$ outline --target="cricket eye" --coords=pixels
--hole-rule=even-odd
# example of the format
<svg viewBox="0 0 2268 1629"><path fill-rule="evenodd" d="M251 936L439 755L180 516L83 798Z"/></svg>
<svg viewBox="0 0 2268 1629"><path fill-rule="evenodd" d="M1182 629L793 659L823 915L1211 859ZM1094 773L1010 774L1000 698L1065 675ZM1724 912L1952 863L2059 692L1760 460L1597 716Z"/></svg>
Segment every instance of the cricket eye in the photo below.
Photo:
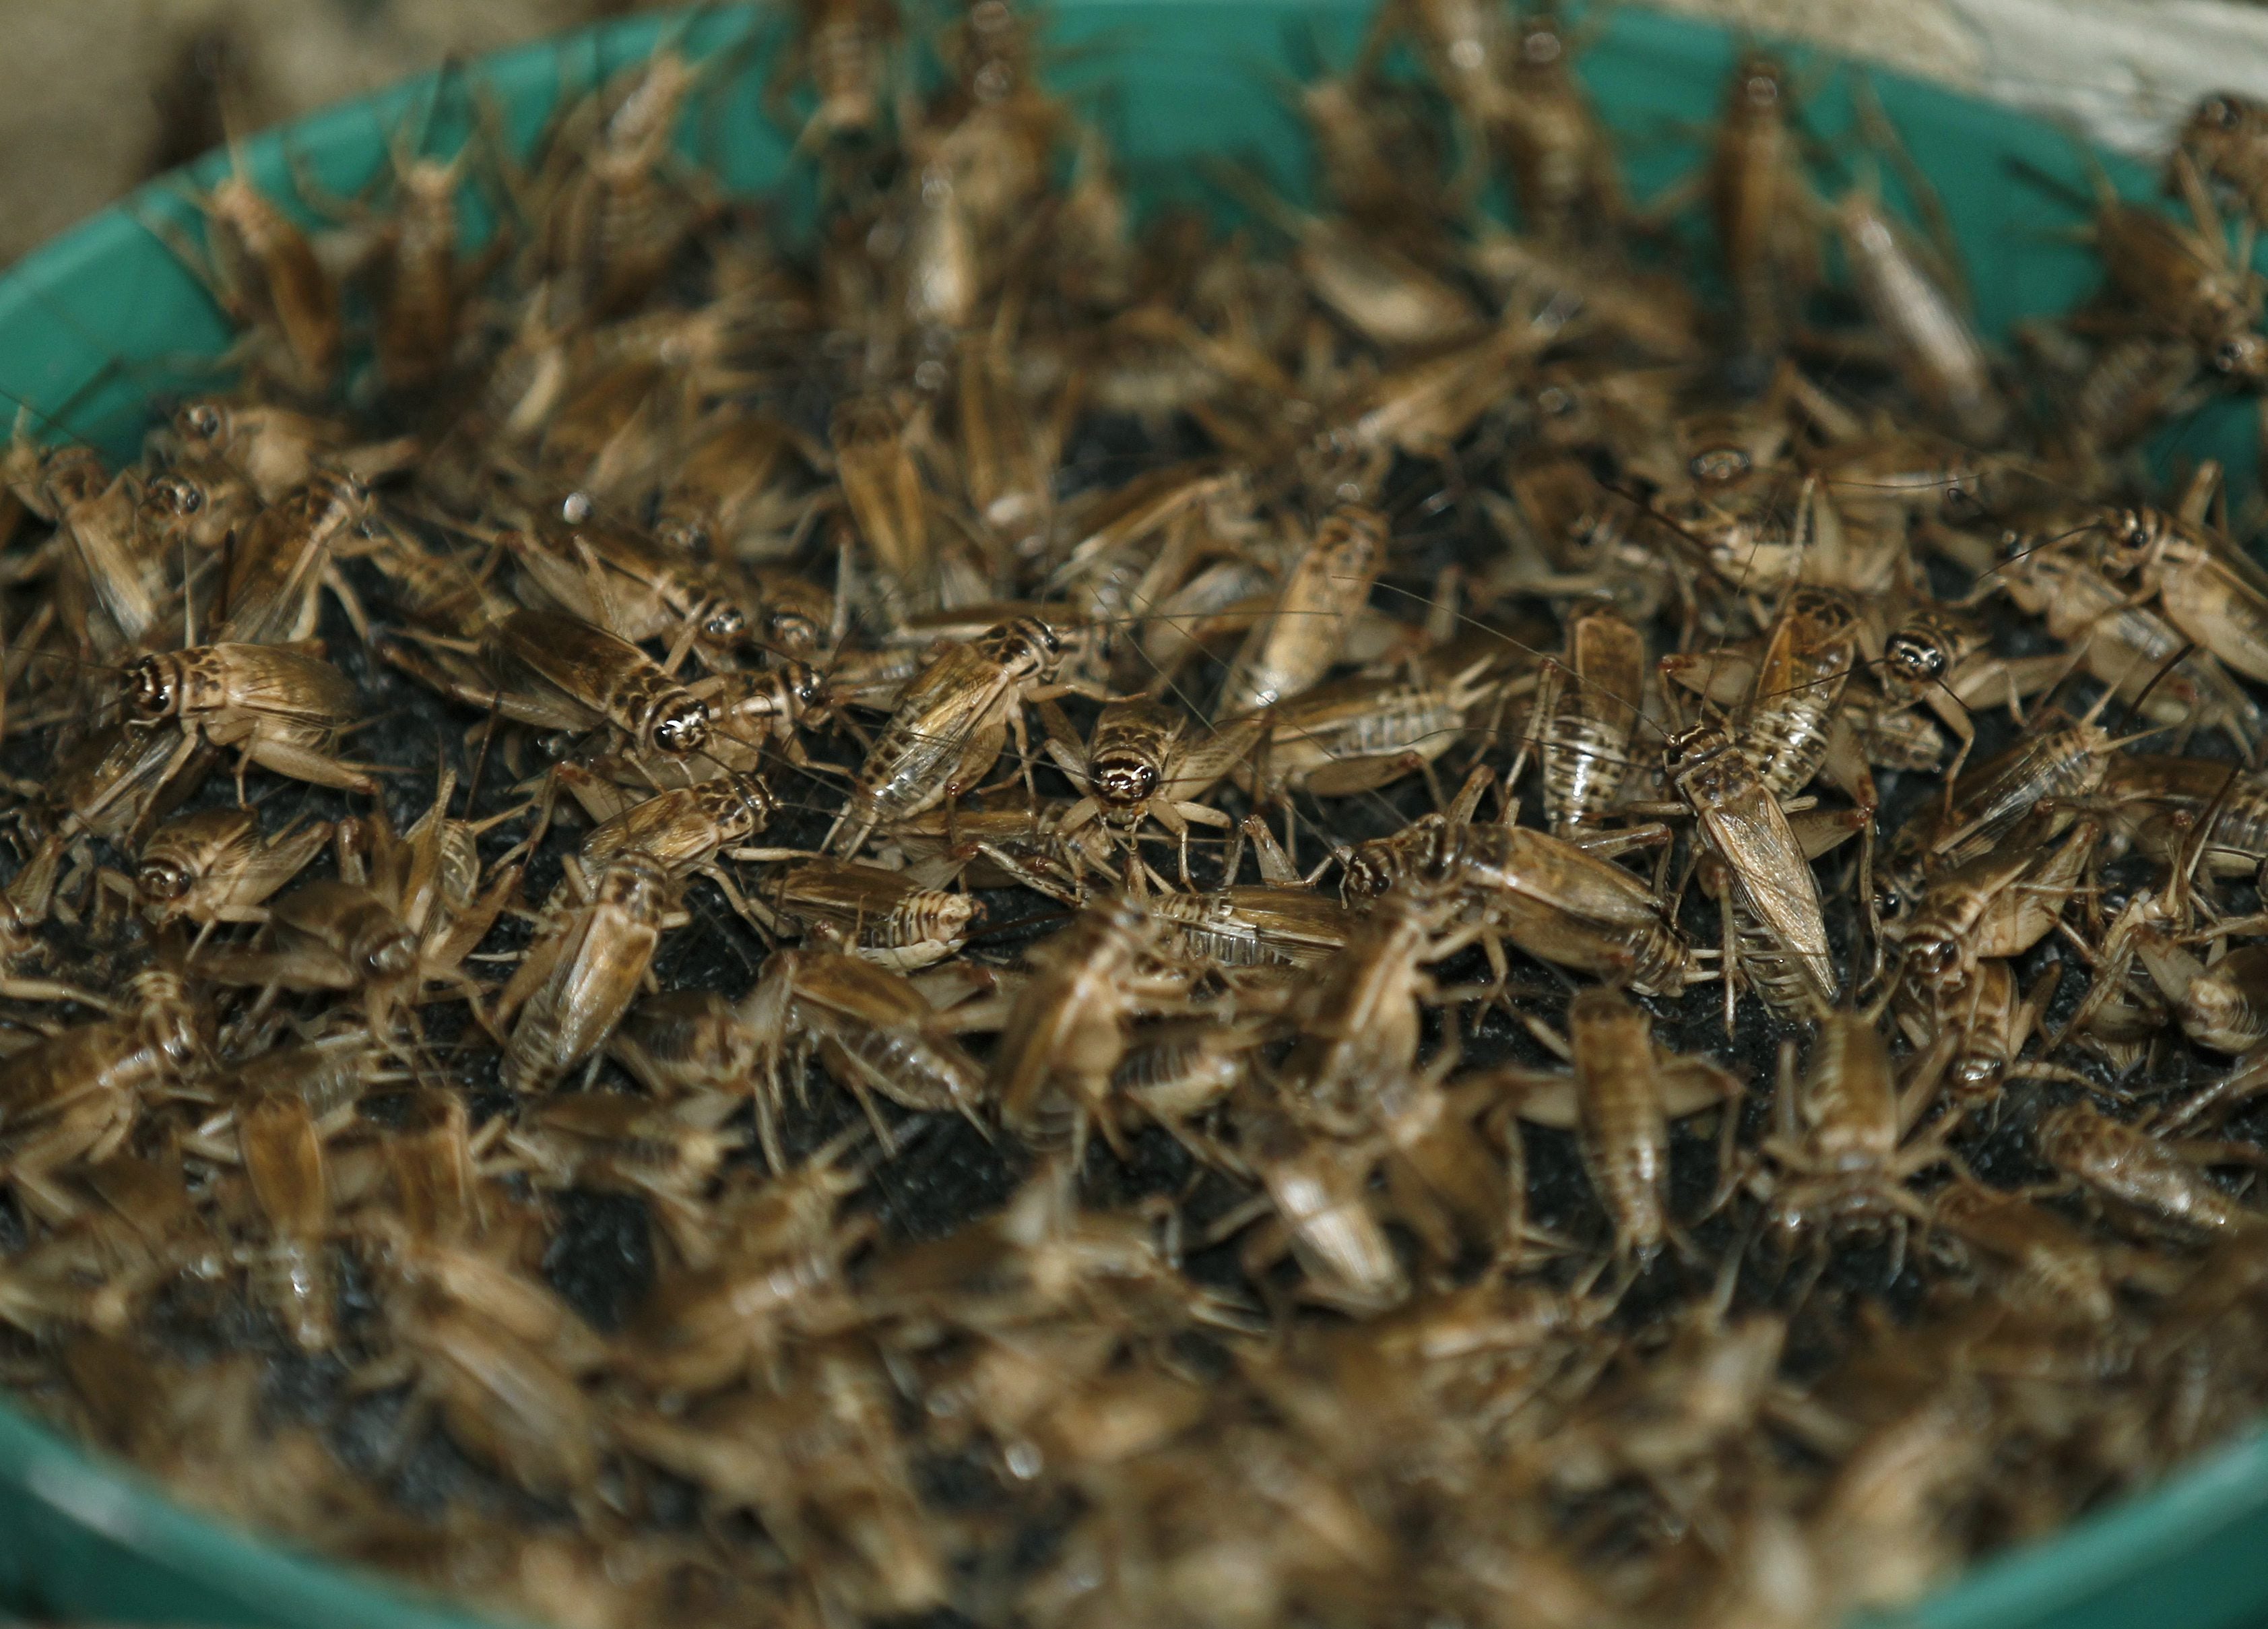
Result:
<svg viewBox="0 0 2268 1629"><path fill-rule="evenodd" d="M185 867L172 860L151 860L144 863L136 873L136 887L145 898L160 903L173 903L183 897L189 889L191 880Z"/></svg>
<svg viewBox="0 0 2268 1629"><path fill-rule="evenodd" d="M1934 678L1942 673L1946 665L1943 651L1929 642L1901 635L1893 637L1886 657L1899 672L1918 679Z"/></svg>
<svg viewBox="0 0 2268 1629"><path fill-rule="evenodd" d="M1697 481L1712 483L1723 483L1735 480L1749 472L1752 466L1750 456L1745 449L1736 446L1722 446L1697 452L1689 461L1689 471Z"/></svg>
<svg viewBox="0 0 2268 1629"><path fill-rule="evenodd" d="M363 958L366 976L375 980L390 979L408 973L417 962L417 950L415 941L406 932L388 936L372 947Z"/></svg>
<svg viewBox="0 0 2268 1629"><path fill-rule="evenodd" d="M705 707L696 700L688 699L664 712L653 725L654 745L660 750L675 755L688 754L700 748L709 737L709 722Z"/></svg>
<svg viewBox="0 0 2268 1629"><path fill-rule="evenodd" d="M132 711L141 717L152 719L163 717L171 710L173 698L173 687L164 668L154 658L147 658L130 670L127 682L128 703Z"/></svg>
<svg viewBox="0 0 2268 1629"><path fill-rule="evenodd" d="M1130 803L1148 797L1155 787L1158 777L1154 767L1146 763L1120 763L1100 768L1095 775L1099 788L1108 800L1122 803Z"/></svg>

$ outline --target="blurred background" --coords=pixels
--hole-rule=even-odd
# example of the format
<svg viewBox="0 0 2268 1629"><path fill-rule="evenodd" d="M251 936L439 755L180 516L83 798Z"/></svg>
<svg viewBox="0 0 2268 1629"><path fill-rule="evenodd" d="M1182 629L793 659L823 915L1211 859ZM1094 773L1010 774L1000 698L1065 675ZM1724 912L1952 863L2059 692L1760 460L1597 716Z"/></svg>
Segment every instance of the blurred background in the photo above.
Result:
<svg viewBox="0 0 2268 1629"><path fill-rule="evenodd" d="M471 56L633 9L625 0L0 0L0 263L11 261L147 178L220 144L224 96L247 132L276 123L320 106L372 91L454 56Z"/></svg>
<svg viewBox="0 0 2268 1629"><path fill-rule="evenodd" d="M248 131L386 85L455 56L469 56L633 9L639 0L0 0L0 262L4 264L145 179L219 144L224 97ZM2268 96L2268 7L2242 0L1653 0L1660 7L1719 17L1771 35L1810 39L1846 55L2066 119L2108 145L2150 154L2161 149L2165 129L2207 91L2228 88Z"/></svg>

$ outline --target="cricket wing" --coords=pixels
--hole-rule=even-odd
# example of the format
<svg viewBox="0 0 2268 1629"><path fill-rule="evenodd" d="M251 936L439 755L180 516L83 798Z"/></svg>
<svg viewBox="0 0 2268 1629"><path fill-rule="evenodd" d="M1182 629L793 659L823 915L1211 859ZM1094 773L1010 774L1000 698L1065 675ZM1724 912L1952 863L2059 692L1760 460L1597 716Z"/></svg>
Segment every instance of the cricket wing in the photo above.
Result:
<svg viewBox="0 0 2268 1629"><path fill-rule="evenodd" d="M1714 811L1701 817L1708 839L1725 859L1750 914L1800 966L1820 999L1830 1004L1837 999L1837 983L1830 953L1815 879L1778 802L1760 794L1735 818Z"/></svg>

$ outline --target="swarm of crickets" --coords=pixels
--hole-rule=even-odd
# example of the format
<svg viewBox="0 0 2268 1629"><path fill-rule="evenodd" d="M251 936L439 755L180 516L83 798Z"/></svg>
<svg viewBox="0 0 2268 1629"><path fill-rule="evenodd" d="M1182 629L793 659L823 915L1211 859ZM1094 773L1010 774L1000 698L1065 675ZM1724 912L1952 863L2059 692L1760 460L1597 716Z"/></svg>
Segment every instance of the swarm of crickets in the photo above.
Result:
<svg viewBox="0 0 2268 1629"><path fill-rule="evenodd" d="M491 1607L570 1625L882 1619L1058 1625L1809 1625L1907 1599L1981 1553L2051 1530L2233 1433L2268 1398L2268 1213L2253 1198L2267 1070L2267 592L2213 468L2152 473L2144 442L2268 375L2260 284L2223 219L2268 214L2268 107L2219 96L2195 111L2155 202L2073 199L2104 269L2099 294L1999 351L1980 341L1896 132L1858 85L1859 160L1816 152L1789 76L1746 55L1691 182L1638 207L1552 17L1393 0L1351 67L1285 89L1314 133L1314 212L1231 161L1205 173L1251 213L1238 232L1170 208L1136 225L1094 111L1049 94L1030 17L811 0L784 18L758 105L789 133L816 231L719 189L672 145L749 58L668 43L563 101L532 154L484 134L444 161L407 125L360 196L224 179L177 249L239 330L227 392L168 401L130 468L27 422L6 457L4 804L14 847L0 938L0 1372L29 1403L237 1521Z"/></svg>

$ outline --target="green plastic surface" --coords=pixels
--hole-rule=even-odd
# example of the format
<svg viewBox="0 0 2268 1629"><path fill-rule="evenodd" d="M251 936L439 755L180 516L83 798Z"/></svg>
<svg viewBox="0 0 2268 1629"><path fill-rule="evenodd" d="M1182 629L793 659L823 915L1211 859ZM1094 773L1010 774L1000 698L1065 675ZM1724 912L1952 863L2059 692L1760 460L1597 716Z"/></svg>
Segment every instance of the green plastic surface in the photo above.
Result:
<svg viewBox="0 0 2268 1629"><path fill-rule="evenodd" d="M0 1607L59 1618L327 1629L470 1629L470 1617L188 1513L148 1484L0 1404ZM1108 131L1139 199L1191 198L1219 210L1187 158L1208 151L1256 157L1296 192L1305 168L1303 141L1273 84L1301 60L1345 61L1369 8L1330 0L1054 0L1051 37L1064 49L1054 77ZM136 444L151 392L188 388L228 340L221 318L148 225L195 218L177 187L157 186L96 217L0 276L0 410L25 406L37 424L125 453ZM2268 1612L2268 1437L2228 1446L2149 1493L1982 1567L1896 1621L1922 1629L2121 1629L2154 1623L2215 1629ZM2011 176L2012 158L2087 187L2086 167L2071 139L2051 127L1931 87L1873 74L1885 107L1940 195L1960 242L1981 316L1991 329L2072 304L2096 278L2070 201ZM1620 8L1602 17L1582 70L1625 145L1632 183L1642 195L1689 172L1736 47L1721 31ZM461 134L470 85L503 107L516 136L531 138L557 98L638 58L681 22L647 18L485 59L440 97L436 150ZM780 174L789 143L762 114L763 63L784 26L784 10L705 11L688 36L695 50L757 43L687 125L687 148L738 188L765 187ZM250 171L271 191L290 194L285 148L331 190L350 192L379 170L387 130L436 104L430 78L319 115L247 145ZM1848 75L1811 64L1805 120L1831 151L1849 121ZM2249 475L2252 453L2240 416L2227 410L2183 432L2177 453L2216 452ZM2110 166L2121 190L2145 194L2151 180L2132 166ZM225 165L216 154L187 173L191 183L211 181Z"/></svg>

